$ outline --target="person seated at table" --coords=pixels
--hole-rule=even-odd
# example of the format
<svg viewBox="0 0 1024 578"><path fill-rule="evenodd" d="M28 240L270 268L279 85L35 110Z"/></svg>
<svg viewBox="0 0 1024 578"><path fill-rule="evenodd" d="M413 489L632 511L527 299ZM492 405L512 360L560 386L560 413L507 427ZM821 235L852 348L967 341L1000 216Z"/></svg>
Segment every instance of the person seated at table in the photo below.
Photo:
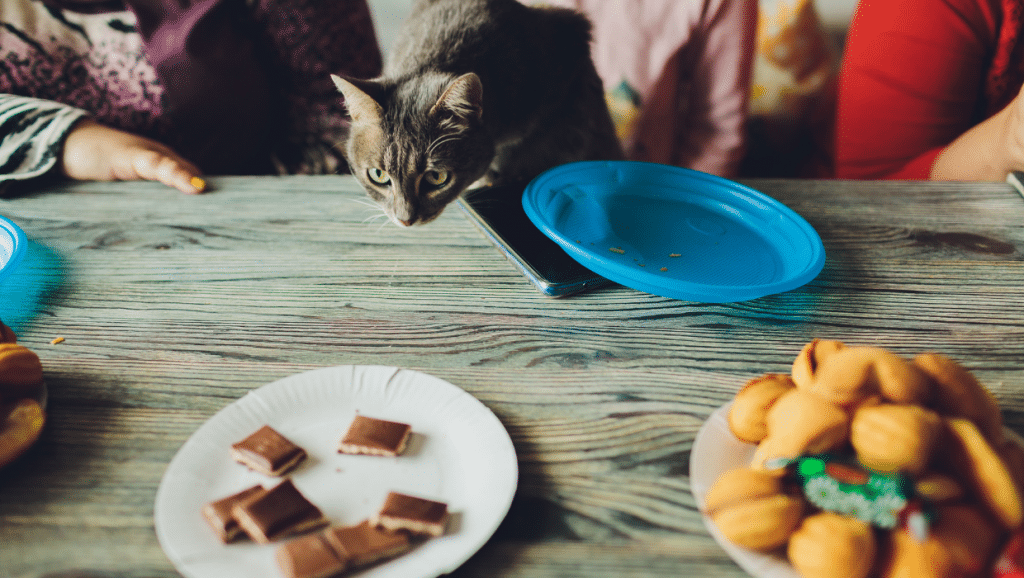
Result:
<svg viewBox="0 0 1024 578"><path fill-rule="evenodd" d="M849 32L839 79L835 149L836 176L843 178L1002 181L1011 170L1024 169L1024 97L1020 96L1024 75L1024 4L1020 0L862 0L856 9Z"/></svg>
<svg viewBox="0 0 1024 578"><path fill-rule="evenodd" d="M59 173L81 180L156 180L187 193L200 192L199 174L334 173L345 167L337 146L348 122L343 103L330 79L330 72L370 78L381 71L381 56L366 0L246 0L4 0L0 24L0 183Z"/></svg>
<svg viewBox="0 0 1024 578"><path fill-rule="evenodd" d="M588 16L593 25L592 55L605 87L606 100L626 155L629 159L677 165L727 177L736 176L744 152L757 16L757 0L627 0L612 2L605 0L519 0L526 4L551 5L576 9Z"/></svg>

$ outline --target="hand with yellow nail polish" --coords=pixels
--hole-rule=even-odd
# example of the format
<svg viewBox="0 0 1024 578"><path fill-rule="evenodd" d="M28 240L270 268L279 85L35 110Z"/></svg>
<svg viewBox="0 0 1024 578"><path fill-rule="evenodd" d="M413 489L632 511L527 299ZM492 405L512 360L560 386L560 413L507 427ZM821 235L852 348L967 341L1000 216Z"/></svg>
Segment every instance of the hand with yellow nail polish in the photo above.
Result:
<svg viewBox="0 0 1024 578"><path fill-rule="evenodd" d="M66 138L59 169L68 177L78 180L148 180L157 181L188 194L197 194L205 191L206 185L198 168L168 147L150 139L105 126L90 119L82 119L72 129Z"/></svg>

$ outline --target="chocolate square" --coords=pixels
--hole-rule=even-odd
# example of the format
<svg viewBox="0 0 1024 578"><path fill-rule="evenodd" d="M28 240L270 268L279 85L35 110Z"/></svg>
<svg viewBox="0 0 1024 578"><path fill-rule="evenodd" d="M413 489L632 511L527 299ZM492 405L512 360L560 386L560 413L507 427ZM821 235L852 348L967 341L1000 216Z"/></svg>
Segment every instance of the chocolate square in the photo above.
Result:
<svg viewBox="0 0 1024 578"><path fill-rule="evenodd" d="M389 492L384 504L374 520L375 524L392 531L405 530L415 534L434 536L443 535L449 516L446 503L429 500L394 492Z"/></svg>
<svg viewBox="0 0 1024 578"><path fill-rule="evenodd" d="M327 541L325 537L319 533L298 538L285 543L278 548L275 553L275 558L280 568L287 578L326 578L340 573L345 570L348 565L347 560L336 552Z"/></svg>
<svg viewBox="0 0 1024 578"><path fill-rule="evenodd" d="M368 520L354 526L344 527L333 527L325 530L324 534L328 542L341 557L347 558L353 566L361 566L401 554L410 548L409 538L406 534L386 531L371 525Z"/></svg>
<svg viewBox="0 0 1024 578"><path fill-rule="evenodd" d="M265 544L289 536L326 526L329 522L318 508L303 496L290 479L286 479L275 487L265 492L235 504L232 509L232 514L246 533L255 541Z"/></svg>
<svg viewBox="0 0 1024 578"><path fill-rule="evenodd" d="M354 419L339 445L339 453L390 456L400 455L405 449L411 432L411 425L358 415Z"/></svg>
<svg viewBox="0 0 1024 578"><path fill-rule="evenodd" d="M256 485L239 492L207 504L202 511L203 516L219 536L224 543L229 543L242 536L244 532L231 512L234 505L266 491L261 485Z"/></svg>
<svg viewBox="0 0 1024 578"><path fill-rule="evenodd" d="M306 451L296 445L269 426L263 426L245 439L232 445L231 452L235 460L258 472L268 475L280 476L296 467L306 456Z"/></svg>

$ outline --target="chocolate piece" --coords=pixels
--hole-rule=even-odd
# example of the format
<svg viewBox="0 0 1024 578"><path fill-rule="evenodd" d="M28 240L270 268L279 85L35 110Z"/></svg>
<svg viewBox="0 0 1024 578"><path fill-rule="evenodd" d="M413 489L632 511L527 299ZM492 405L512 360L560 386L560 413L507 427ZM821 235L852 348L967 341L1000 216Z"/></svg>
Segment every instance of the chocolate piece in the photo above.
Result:
<svg viewBox="0 0 1024 578"><path fill-rule="evenodd" d="M415 534L424 534L432 536L439 536L444 533L449 514L445 503L415 497L390 491L382 508L373 521L377 525L391 531L406 530Z"/></svg>
<svg viewBox="0 0 1024 578"><path fill-rule="evenodd" d="M306 456L306 452L269 426L264 426L245 439L232 445L231 452L235 460L258 472L268 475L280 476L296 467Z"/></svg>
<svg viewBox="0 0 1024 578"><path fill-rule="evenodd" d="M275 487L259 495L251 497L233 506L232 513L242 528L255 541L265 544L278 539L326 526L329 522L318 508L304 497L294 485L291 479L286 479Z"/></svg>
<svg viewBox="0 0 1024 578"><path fill-rule="evenodd" d="M354 419L339 445L339 453L390 456L400 455L404 450L411 432L411 425L358 415Z"/></svg>
<svg viewBox="0 0 1024 578"><path fill-rule="evenodd" d="M275 553L276 561L287 578L326 578L342 572L348 565L347 559L339 555L327 541L325 537L319 533L291 540L279 547Z"/></svg>
<svg viewBox="0 0 1024 578"><path fill-rule="evenodd" d="M386 531L371 525L369 521L364 521L358 525L346 527L333 527L325 530L324 534L328 542L335 550L338 555L349 560L353 566L360 566L372 563L382 559L396 556L403 553L410 548L410 541L406 534Z"/></svg>
<svg viewBox="0 0 1024 578"><path fill-rule="evenodd" d="M224 543L232 542L244 533L242 529L238 524L232 513L234 505L266 491L261 485L257 485L208 504L202 510L203 516L218 534Z"/></svg>

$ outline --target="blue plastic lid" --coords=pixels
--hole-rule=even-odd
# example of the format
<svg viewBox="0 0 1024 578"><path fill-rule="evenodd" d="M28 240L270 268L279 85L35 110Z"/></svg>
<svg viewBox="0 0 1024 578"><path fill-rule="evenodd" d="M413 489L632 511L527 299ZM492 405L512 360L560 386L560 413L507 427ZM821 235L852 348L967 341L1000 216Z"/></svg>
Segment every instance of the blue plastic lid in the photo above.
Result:
<svg viewBox="0 0 1024 578"><path fill-rule="evenodd" d="M728 179L685 168L632 161L590 161L563 165L541 174L528 185L523 196L524 209L533 223L585 267L611 280L634 289L671 298L714 303L744 301L801 287L816 277L825 264L825 251L819 235L802 217L767 195Z"/></svg>
<svg viewBox="0 0 1024 578"><path fill-rule="evenodd" d="M0 216L0 281L8 275L14 270L26 251L27 241L25 234L20 228L7 218Z"/></svg>

